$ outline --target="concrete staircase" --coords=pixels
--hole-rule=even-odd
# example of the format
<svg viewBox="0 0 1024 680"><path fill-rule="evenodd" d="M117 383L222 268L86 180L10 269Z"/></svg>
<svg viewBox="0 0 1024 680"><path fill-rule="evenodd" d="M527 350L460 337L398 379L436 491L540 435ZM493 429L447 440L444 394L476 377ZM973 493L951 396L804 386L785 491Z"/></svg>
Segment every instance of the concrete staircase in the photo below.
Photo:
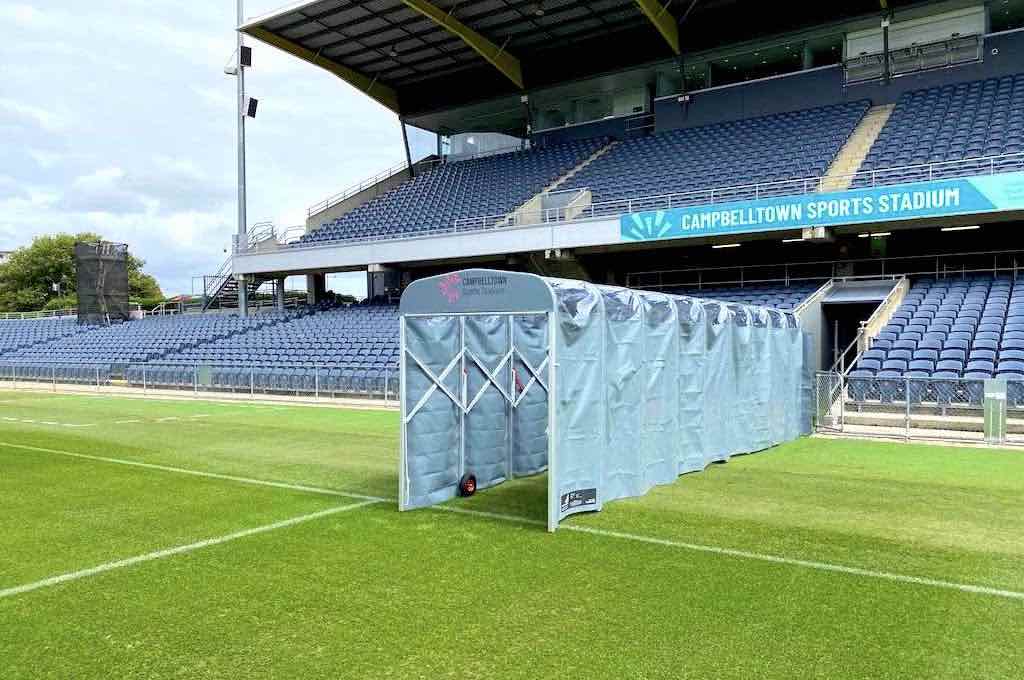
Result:
<svg viewBox="0 0 1024 680"><path fill-rule="evenodd" d="M873 107L869 109L835 158L819 184L818 192L842 191L847 190L853 181L851 175L857 172L879 134L888 120L894 108L894 104L888 104Z"/></svg>
<svg viewBox="0 0 1024 680"><path fill-rule="evenodd" d="M597 150L586 159L550 184L540 193L548 193L556 190L563 184L580 172L586 167L608 152L621 142L612 139L609 143Z"/></svg>
<svg viewBox="0 0 1024 680"><path fill-rule="evenodd" d="M545 196L555 191L586 167L608 152L621 142L613 140L598 149L585 159L541 190L515 210L512 218L506 217L498 222L493 226L502 227L511 224L524 224L539 223L543 221L543 205ZM580 200L574 202L571 208L566 210L566 218L570 220L591 204L590 190L586 190Z"/></svg>

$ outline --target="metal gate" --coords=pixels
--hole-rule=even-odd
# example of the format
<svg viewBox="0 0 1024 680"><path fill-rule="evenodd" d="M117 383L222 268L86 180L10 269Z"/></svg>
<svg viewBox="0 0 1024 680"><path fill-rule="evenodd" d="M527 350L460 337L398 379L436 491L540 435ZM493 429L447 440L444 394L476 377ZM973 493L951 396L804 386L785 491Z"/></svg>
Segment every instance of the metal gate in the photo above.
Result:
<svg viewBox="0 0 1024 680"><path fill-rule="evenodd" d="M400 380L402 410L401 441L402 471L408 471L409 429L424 412L424 408L435 395L441 395L455 407L458 421L452 423L457 429L457 479L470 471L477 475L480 489L501 480L538 472L527 465L513 463L514 455L521 453L522 445L517 438L517 428L524 427L522 419L517 417L517 409L542 400L545 417L543 432L547 429L546 417L553 366L550 360L550 313L544 312L488 313L437 315L404 314L400 323L401 345ZM408 326L432 318L458 321L458 336L446 352L438 346L424 347L417 351L408 344ZM488 455L502 455L503 471L479 479L479 469L467 470L467 457L474 457L474 451L467 452L467 442L479 449L489 449ZM426 387L414 403L409 403L410 376ZM486 426L475 434L466 430L476 413ZM402 508L409 502L408 474L402 474L406 480L400 489ZM499 406L504 412L504 432L494 421L500 415ZM547 461L547 442L543 446L544 467Z"/></svg>
<svg viewBox="0 0 1024 680"><path fill-rule="evenodd" d="M815 429L822 431L828 431L841 432L843 428L844 412L844 405L845 377L839 372L817 372L815 382Z"/></svg>

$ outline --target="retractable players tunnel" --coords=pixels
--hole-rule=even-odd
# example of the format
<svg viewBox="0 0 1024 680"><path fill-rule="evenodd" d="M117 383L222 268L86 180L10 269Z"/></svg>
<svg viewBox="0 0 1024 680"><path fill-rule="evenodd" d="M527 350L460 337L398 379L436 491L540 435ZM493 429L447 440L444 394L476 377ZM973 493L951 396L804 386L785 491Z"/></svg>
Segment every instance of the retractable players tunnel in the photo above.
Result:
<svg viewBox="0 0 1024 680"><path fill-rule="evenodd" d="M455 497L467 478L482 490L513 478L548 472L547 527L553 531L562 519L577 512L600 510L608 500L643 495L651 488L735 455L760 451L810 431L811 370L799 321L791 312L502 271L473 269L418 280L407 288L401 299L401 407L400 510L426 507Z"/></svg>

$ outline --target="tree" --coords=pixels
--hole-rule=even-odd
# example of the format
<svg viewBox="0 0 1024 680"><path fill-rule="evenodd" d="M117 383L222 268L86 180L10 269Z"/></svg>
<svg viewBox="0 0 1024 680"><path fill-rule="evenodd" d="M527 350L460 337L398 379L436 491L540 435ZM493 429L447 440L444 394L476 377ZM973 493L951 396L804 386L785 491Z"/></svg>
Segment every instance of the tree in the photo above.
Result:
<svg viewBox="0 0 1024 680"><path fill-rule="evenodd" d="M0 266L0 311L33 311L56 305L65 306L67 300L74 300L77 292L77 284L74 263L74 243L79 242L96 242L103 239L98 235L87 231L75 235L63 233L36 237L30 245L14 251L6 262ZM151 300L164 297L155 279L142 271L144 261L129 254L128 264L129 286L129 297L134 300ZM58 290L54 290L54 284L58 285Z"/></svg>

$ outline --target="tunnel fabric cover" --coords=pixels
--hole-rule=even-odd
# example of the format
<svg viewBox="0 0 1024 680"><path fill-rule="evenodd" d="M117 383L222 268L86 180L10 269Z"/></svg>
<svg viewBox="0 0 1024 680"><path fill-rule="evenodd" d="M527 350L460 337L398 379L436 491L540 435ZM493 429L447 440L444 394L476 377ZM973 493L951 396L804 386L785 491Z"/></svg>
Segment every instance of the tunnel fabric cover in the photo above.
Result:
<svg viewBox="0 0 1024 680"><path fill-rule="evenodd" d="M809 429L802 392L804 343L796 318L789 312L575 282L551 281L557 302L557 397L554 434L556 499L548 499L559 520L573 513L601 509L605 501L642 495L655 485L670 483L680 474L697 471L735 455L758 451L797 437Z"/></svg>
<svg viewBox="0 0 1024 680"><path fill-rule="evenodd" d="M501 272L511 290L521 276L546 282L547 298L523 299L519 315L510 300L478 300L479 312L462 299L458 314L445 315L446 304L429 296L430 279L413 283L415 304L403 305L405 383L403 387L403 509L433 504L456 495L459 476L470 471L482 488L545 470L549 462L548 527L576 512L600 510L606 501L642 495L651 488L735 455L762 450L810 431L804 336L793 313L665 294ZM465 281L481 281L483 269L459 273Z"/></svg>

